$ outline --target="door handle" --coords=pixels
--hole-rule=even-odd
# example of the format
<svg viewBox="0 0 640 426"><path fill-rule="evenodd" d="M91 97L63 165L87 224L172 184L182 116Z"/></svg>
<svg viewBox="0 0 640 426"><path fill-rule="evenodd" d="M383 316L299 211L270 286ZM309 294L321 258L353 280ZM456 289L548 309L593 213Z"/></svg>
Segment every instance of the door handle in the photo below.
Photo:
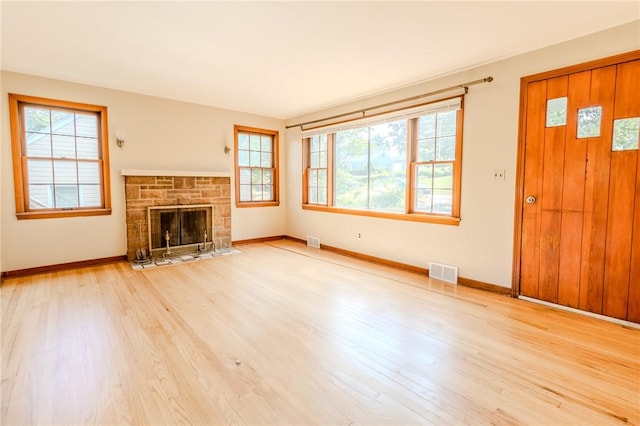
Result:
<svg viewBox="0 0 640 426"><path fill-rule="evenodd" d="M536 197L531 195L526 197L525 202L528 204L535 204L536 200Z"/></svg>

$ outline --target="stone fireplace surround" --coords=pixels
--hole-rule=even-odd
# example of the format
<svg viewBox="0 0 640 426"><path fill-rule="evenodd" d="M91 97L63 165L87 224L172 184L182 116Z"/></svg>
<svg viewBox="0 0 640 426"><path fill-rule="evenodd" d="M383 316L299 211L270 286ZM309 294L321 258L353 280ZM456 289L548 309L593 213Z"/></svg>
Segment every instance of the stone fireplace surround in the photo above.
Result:
<svg viewBox="0 0 640 426"><path fill-rule="evenodd" d="M158 206L204 204L213 204L214 240L216 247L231 247L231 221L230 178L228 173L218 172L202 172L150 171L122 170L125 182L127 241L127 257L130 262L135 259L136 251L141 245L149 251L147 207ZM140 243L138 233L138 223L140 223L142 243Z"/></svg>

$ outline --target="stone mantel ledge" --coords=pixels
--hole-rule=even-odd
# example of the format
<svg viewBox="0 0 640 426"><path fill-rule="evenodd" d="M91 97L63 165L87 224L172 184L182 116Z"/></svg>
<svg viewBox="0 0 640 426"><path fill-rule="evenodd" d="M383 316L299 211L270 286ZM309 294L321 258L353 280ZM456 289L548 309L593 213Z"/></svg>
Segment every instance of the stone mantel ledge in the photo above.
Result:
<svg viewBox="0 0 640 426"><path fill-rule="evenodd" d="M138 170L124 169L120 171L122 176L156 176L179 177L229 177L232 175L228 172L208 171L192 171L158 170Z"/></svg>

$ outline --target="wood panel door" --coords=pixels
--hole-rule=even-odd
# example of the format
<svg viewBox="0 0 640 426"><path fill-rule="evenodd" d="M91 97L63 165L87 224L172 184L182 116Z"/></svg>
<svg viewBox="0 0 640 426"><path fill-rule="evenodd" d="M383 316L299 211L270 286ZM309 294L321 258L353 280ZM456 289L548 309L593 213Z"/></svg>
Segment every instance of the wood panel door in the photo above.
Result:
<svg viewBox="0 0 640 426"><path fill-rule="evenodd" d="M640 119L640 50L628 54L523 79L518 172L518 192L516 210L516 243L514 261L514 293L562 305L640 323L640 168L638 150Z"/></svg>

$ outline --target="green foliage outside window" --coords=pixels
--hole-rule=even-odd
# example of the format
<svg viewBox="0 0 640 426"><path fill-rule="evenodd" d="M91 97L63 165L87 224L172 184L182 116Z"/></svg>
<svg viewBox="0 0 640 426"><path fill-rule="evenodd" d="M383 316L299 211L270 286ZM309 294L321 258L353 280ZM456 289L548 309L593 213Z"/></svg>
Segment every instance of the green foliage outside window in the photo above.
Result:
<svg viewBox="0 0 640 426"><path fill-rule="evenodd" d="M340 131L336 132L335 191L335 206L339 207L404 212L405 208L406 174L407 124L406 119L363 128Z"/></svg>

